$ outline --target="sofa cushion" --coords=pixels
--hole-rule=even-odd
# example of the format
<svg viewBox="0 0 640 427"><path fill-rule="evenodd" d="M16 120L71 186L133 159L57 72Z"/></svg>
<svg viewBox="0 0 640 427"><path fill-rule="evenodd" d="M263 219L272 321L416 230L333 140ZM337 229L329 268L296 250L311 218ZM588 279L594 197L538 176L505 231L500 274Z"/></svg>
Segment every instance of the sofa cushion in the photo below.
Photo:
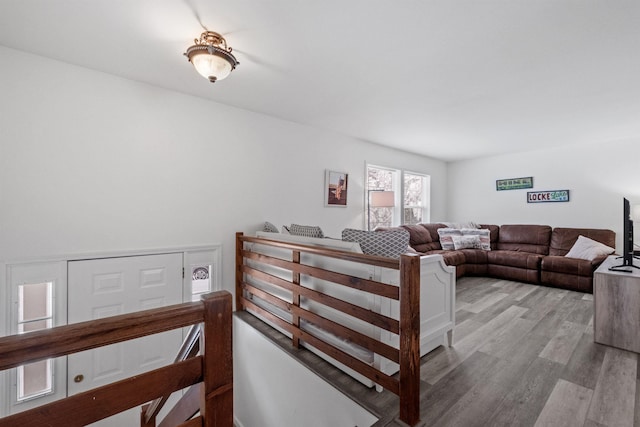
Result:
<svg viewBox="0 0 640 427"><path fill-rule="evenodd" d="M408 231L410 234L410 250L419 253L425 253L433 250L437 250L441 249L437 236L437 232L435 232L436 238L434 242L432 235L427 227L424 227L422 223L415 225L402 225L398 227L376 227L375 231L381 231L404 230Z"/></svg>
<svg viewBox="0 0 640 427"><path fill-rule="evenodd" d="M571 249L565 256L569 258L577 258L583 260L592 261L604 257L613 253L615 249L599 242L580 235Z"/></svg>
<svg viewBox="0 0 640 427"><path fill-rule="evenodd" d="M399 227L408 231L410 236L410 246L414 247L428 243L432 243L432 237L428 230L424 227L418 224L414 225L402 225Z"/></svg>
<svg viewBox="0 0 640 427"><path fill-rule="evenodd" d="M442 249L439 239L439 235L437 230L441 228L446 228L444 224L438 223L424 223L420 225L429 231L432 241L431 243L427 243L422 245L421 250L415 249L421 252L427 252L433 250L438 250Z"/></svg>
<svg viewBox="0 0 640 427"><path fill-rule="evenodd" d="M539 268L543 255L524 252L505 250L498 250L487 252L487 259L489 264L499 265L525 269L533 269L537 270Z"/></svg>
<svg viewBox="0 0 640 427"><path fill-rule="evenodd" d="M464 255L466 264L487 264L488 260L487 253L488 251L481 250L477 249L464 249L455 252L460 252Z"/></svg>
<svg viewBox="0 0 640 427"><path fill-rule="evenodd" d="M342 241L358 242L364 254L393 258L397 258L408 251L410 235L408 231L403 229L397 229L385 231L367 231L347 228L342 231Z"/></svg>
<svg viewBox="0 0 640 427"><path fill-rule="evenodd" d="M456 251L454 250L434 250L428 252L427 255L432 255L437 254L442 256L444 261L446 265L456 267L464 265L466 261L465 254L464 255L465 250Z"/></svg>
<svg viewBox="0 0 640 427"><path fill-rule="evenodd" d="M503 279L516 281L530 283L540 283L540 271L537 269L531 269L519 268L507 265L487 264L487 274L492 277L497 277Z"/></svg>
<svg viewBox="0 0 640 427"><path fill-rule="evenodd" d="M601 243L610 247L615 247L615 234L612 230L602 229L568 228L557 227L553 229L550 244L549 255L560 256L566 255L575 243L580 235Z"/></svg>
<svg viewBox="0 0 640 427"><path fill-rule="evenodd" d="M593 293L593 280L592 276L582 276L542 270L540 276L540 280L542 284L549 286L587 293Z"/></svg>
<svg viewBox="0 0 640 427"><path fill-rule="evenodd" d="M492 251L497 249L497 244L499 237L499 233L500 227L497 225L484 224L480 224L480 228L483 229L488 229L490 232L490 243Z"/></svg>
<svg viewBox="0 0 640 427"><path fill-rule="evenodd" d="M497 249L511 251L527 252L535 254L546 255L549 253L549 247L552 228L546 225L502 225L500 228Z"/></svg>
<svg viewBox="0 0 640 427"><path fill-rule="evenodd" d="M571 258L564 256L547 256L543 258L541 265L541 270L546 271L581 276L592 276L592 275L597 265L592 262L587 260L575 258Z"/></svg>

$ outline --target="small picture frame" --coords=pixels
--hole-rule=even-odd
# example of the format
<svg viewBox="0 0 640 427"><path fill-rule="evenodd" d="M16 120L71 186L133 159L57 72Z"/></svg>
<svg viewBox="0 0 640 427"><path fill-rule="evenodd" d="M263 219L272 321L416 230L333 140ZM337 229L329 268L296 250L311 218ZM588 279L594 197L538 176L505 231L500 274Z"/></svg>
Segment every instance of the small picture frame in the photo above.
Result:
<svg viewBox="0 0 640 427"><path fill-rule="evenodd" d="M325 206L332 207L347 207L348 174L344 172L325 170L325 183L324 190Z"/></svg>

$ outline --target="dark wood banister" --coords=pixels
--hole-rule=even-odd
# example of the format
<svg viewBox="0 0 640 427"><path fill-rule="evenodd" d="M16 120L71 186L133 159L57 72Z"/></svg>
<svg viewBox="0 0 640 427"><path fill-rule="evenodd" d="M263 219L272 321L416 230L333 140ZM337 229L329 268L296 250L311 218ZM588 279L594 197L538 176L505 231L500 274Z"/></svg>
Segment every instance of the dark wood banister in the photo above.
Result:
<svg viewBox="0 0 640 427"><path fill-rule="evenodd" d="M172 425L201 425L205 427L231 427L233 423L233 375L231 322L232 310L232 296L224 290L203 296L200 302L181 304L63 326L45 330L0 338L0 371L41 360L57 357L191 325L202 323L204 332L200 337L200 346L203 354L161 368L94 389L23 412L0 418L0 427L17 427L46 425L59 427L82 426L116 414L195 384L200 393L196 393L200 415L196 421L181 419ZM147 423L143 412L141 422L142 426L155 426L155 415ZM185 349L185 353L194 353Z"/></svg>
<svg viewBox="0 0 640 427"><path fill-rule="evenodd" d="M291 334L294 347L301 339L345 365L398 395L400 399L400 420L411 426L416 425L419 421L420 353L419 337L420 329L420 256L402 255L399 260L367 255L320 247L245 236L241 233L236 233L236 311L249 308ZM391 377L300 328L298 324L299 318L319 324L342 338L354 338L349 329L322 318L299 307L299 295L303 295L334 309L377 325L399 335L399 348L397 352L384 343L367 337L356 336L367 348L399 362L400 368L398 378ZM372 294L400 301L400 318L395 320L355 306L347 302L299 285L299 274L315 277ZM300 253L313 254L319 256L398 270L401 278L399 287L306 265L300 263ZM289 291L292 295L291 303L273 298L245 281L245 274ZM253 243L291 250L291 261L252 252L244 248L244 243ZM257 295L290 313L293 322L286 321L244 297L245 291ZM246 265L245 259L264 264L269 264L291 271L292 281L279 278Z"/></svg>

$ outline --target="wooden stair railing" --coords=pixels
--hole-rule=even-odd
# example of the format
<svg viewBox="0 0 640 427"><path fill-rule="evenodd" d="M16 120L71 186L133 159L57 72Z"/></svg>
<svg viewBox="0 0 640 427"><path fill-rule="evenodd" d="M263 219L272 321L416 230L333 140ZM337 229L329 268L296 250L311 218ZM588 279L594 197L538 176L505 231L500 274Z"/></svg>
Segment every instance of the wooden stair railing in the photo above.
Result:
<svg viewBox="0 0 640 427"><path fill-rule="evenodd" d="M188 332L174 361L174 363L180 362L193 357L196 356L199 351L200 329L200 325L192 325ZM157 398L149 404L143 406L141 417L141 427L151 427L155 425L155 421L157 416L169 398L171 394L169 393ZM190 416L185 415L186 419L190 418L198 412L198 405L196 401L196 408ZM184 403L181 398L180 403L180 407L184 406ZM199 389L199 386L192 386L192 389Z"/></svg>
<svg viewBox="0 0 640 427"><path fill-rule="evenodd" d="M241 233L236 233L236 310L250 310L290 334L294 347L298 346L299 341L304 341L344 365L399 396L400 400L399 419L411 427L419 423L420 349L420 256L403 255L397 260L313 246L245 236ZM300 284L300 275L304 275L393 300L399 301L399 319L394 319ZM400 270L400 286L395 286L300 263L300 253ZM350 341L399 364L399 377L389 375L360 360L300 327L301 319L312 323L341 338ZM376 326L399 336L399 344L397 348L316 314L300 306L300 296ZM292 251L290 261L250 250L244 243L269 246ZM290 293L291 301L286 301L262 287L253 286L248 277L279 288ZM290 281L262 270L255 264L274 266L292 273ZM251 300L256 297L291 315L289 322L263 306L258 306Z"/></svg>
<svg viewBox="0 0 640 427"><path fill-rule="evenodd" d="M191 386L185 397L195 394L199 397L196 411L180 411L180 403L188 400L183 398L160 425L218 427L233 427L232 296L224 290L203 296L200 302L181 304L53 328L20 335L0 337L0 371L38 361L70 354L195 324L203 323L203 332L200 337L201 354L161 368L94 389L20 413L0 418L0 427L50 426L55 427L84 426ZM146 419L146 410L141 413L141 426L155 426L157 412ZM199 417L192 418L199 411Z"/></svg>

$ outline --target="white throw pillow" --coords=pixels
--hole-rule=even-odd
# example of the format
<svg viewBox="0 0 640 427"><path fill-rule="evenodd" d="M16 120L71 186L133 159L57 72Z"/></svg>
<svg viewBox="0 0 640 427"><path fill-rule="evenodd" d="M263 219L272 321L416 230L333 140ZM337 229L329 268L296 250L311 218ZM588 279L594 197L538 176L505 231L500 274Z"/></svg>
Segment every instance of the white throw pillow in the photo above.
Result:
<svg viewBox="0 0 640 427"><path fill-rule="evenodd" d="M465 228L460 230L463 236L473 235L474 236L478 236L480 243L479 247L476 248L481 250L491 251L490 238L490 229L469 229Z"/></svg>
<svg viewBox="0 0 640 427"><path fill-rule="evenodd" d="M453 250L455 249L452 237L455 236L462 236L462 233L460 229L446 228L440 228L436 230L438 231L439 239L440 243L443 250Z"/></svg>
<svg viewBox="0 0 640 427"><path fill-rule="evenodd" d="M580 235L579 235L577 240L565 257L582 259L592 261L599 257L609 255L613 253L615 249L601 243Z"/></svg>
<svg viewBox="0 0 640 427"><path fill-rule="evenodd" d="M481 249L480 236L476 235L463 235L461 236L453 235L452 238L455 250L466 249Z"/></svg>

